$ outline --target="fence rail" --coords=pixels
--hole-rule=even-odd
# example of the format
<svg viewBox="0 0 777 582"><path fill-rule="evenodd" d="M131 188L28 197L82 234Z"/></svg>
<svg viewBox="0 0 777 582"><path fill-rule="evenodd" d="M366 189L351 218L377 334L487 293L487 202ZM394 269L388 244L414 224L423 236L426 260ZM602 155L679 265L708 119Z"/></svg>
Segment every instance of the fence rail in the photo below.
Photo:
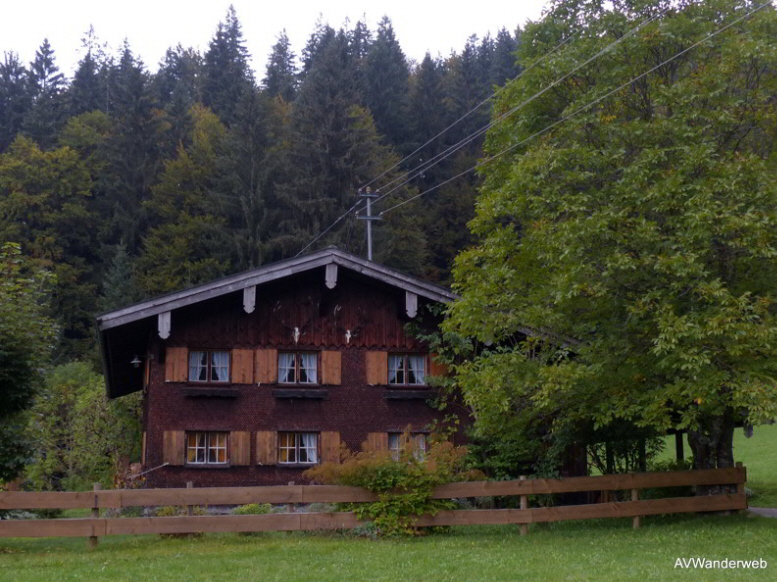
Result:
<svg viewBox="0 0 777 582"><path fill-rule="evenodd" d="M321 502L369 502L378 499L373 493L354 487L311 485L293 486L197 488L130 490L98 490L83 492L0 492L0 510L36 509L91 509L93 517L77 519L25 519L0 521L0 537L89 537L93 544L99 536L123 534L173 534L207 532L247 532L346 529L361 525L353 513L296 513L232 516L201 516L118 518L99 517L99 510L141 506L240 505L252 503L291 504ZM600 518L631 517L638 528L640 516L666 514L747 509L745 491L746 469L740 465L734 468L709 470L613 475L559 479L524 479L512 481L451 483L438 487L431 496L436 499L497 496L520 496L522 509L452 510L419 517L417 526L496 524L521 524L523 534L527 524L545 522ZM528 495L615 490L631 491L631 501L611 502L568 506L528 508ZM648 488L717 485L736 486L736 491L705 496L639 500L639 491Z"/></svg>

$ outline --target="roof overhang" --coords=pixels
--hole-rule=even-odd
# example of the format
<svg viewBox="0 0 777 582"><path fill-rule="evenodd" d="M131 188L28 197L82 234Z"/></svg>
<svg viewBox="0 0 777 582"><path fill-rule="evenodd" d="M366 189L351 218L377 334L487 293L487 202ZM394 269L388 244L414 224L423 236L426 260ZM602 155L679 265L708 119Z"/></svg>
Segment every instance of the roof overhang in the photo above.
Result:
<svg viewBox="0 0 777 582"><path fill-rule="evenodd" d="M184 307L330 265L334 265L407 292L437 302L447 303L457 298L450 290L332 247L317 252L264 266L253 270L219 279L212 282L162 296L98 315L96 321L101 354L106 380L106 392L111 399L142 389L142 371L126 369L125 362L129 363L137 355L141 356L147 351L152 335L157 332L158 316Z"/></svg>

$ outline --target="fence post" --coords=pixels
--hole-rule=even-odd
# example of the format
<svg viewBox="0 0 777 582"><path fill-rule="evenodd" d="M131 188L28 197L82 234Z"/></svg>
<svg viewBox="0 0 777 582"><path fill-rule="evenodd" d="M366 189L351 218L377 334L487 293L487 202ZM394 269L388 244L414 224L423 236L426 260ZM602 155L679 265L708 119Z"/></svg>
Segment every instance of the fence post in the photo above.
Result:
<svg viewBox="0 0 777 582"><path fill-rule="evenodd" d="M187 515L189 516L193 516L194 514L193 506L191 505L187 505ZM191 481L187 481L186 486L187 489L192 489L193 487L193 482Z"/></svg>
<svg viewBox="0 0 777 582"><path fill-rule="evenodd" d="M520 495L520 509L524 510L528 509L528 495ZM522 536L528 535L528 524L522 524L520 531ZM519 479L521 481L525 481L527 476L520 476Z"/></svg>
<svg viewBox="0 0 777 582"><path fill-rule="evenodd" d="M101 489L100 483L93 483L93 491L95 492L93 498L93 505L91 515L93 519L99 518L99 511L98 496L97 492ZM89 546L92 548L96 548L98 544L98 537L94 535L89 537ZM94 526L92 530L94 534Z"/></svg>
<svg viewBox="0 0 777 582"><path fill-rule="evenodd" d="M639 501L639 489L631 489L631 501ZM633 529L637 529L640 528L641 522L641 517L636 515L633 519Z"/></svg>
<svg viewBox="0 0 777 582"><path fill-rule="evenodd" d="M745 482L738 482L736 486L736 493L742 495L746 495L746 490L745 486L746 486ZM741 461L735 463L736 468L740 469L743 468L743 464ZM746 508L749 504L745 496Z"/></svg>

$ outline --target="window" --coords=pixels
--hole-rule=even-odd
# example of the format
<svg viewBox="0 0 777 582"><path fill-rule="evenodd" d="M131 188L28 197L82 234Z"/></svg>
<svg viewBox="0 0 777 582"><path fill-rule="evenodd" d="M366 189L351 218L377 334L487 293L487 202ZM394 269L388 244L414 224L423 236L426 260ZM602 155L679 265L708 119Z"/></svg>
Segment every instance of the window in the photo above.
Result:
<svg viewBox="0 0 777 582"><path fill-rule="evenodd" d="M225 351L189 351L189 371L188 378L190 382L229 382L229 373L230 361L229 352Z"/></svg>
<svg viewBox="0 0 777 582"><path fill-rule="evenodd" d="M413 355L388 355L388 383L395 385L425 385L425 357Z"/></svg>
<svg viewBox="0 0 777 582"><path fill-rule="evenodd" d="M227 451L227 432L189 432L187 435L187 453L186 460L187 464L225 464L228 462Z"/></svg>
<svg viewBox="0 0 777 582"><path fill-rule="evenodd" d="M401 449L408 444L403 442L403 435L406 439L409 436L414 457L419 460L423 460L428 449L428 435L424 433L404 433L394 432L388 434L388 448L391 453L394 460L399 460Z"/></svg>
<svg viewBox="0 0 777 582"><path fill-rule="evenodd" d="M279 452L279 464L314 464L318 463L318 433L290 432L281 432L278 434Z"/></svg>
<svg viewBox="0 0 777 582"><path fill-rule="evenodd" d="M317 363L318 359L316 353L280 353L278 366L279 378L279 383L304 384L313 384L317 383Z"/></svg>

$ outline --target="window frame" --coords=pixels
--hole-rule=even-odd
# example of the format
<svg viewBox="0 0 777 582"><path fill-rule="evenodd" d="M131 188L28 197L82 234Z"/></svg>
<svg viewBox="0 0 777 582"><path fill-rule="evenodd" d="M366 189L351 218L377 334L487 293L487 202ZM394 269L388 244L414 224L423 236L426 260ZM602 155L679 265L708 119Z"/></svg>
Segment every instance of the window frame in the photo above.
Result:
<svg viewBox="0 0 777 582"><path fill-rule="evenodd" d="M303 466L307 467L317 465L321 463L320 447L321 439L320 432L314 431L278 431L277 436L278 447L277 454L277 464L280 466L292 467L297 466ZM300 449L305 450L309 459L309 450L315 450L315 461L300 461ZM303 445L302 435L313 435L315 438L315 447ZM283 460L284 456L282 451L294 451L294 461ZM294 439L293 445L289 446L288 441L284 444L284 437L289 437L287 436L292 435Z"/></svg>
<svg viewBox="0 0 777 582"><path fill-rule="evenodd" d="M306 386L311 386L320 385L320 352L310 351L278 351L278 374L277 383L282 385L293 386L291 385ZM294 381L282 381L282 370L292 369L281 365L281 359L285 356L292 356L294 361ZM312 368L315 373L315 377L313 381L300 381L300 371L305 369L307 377ZM301 356L311 356L316 368L302 367Z"/></svg>
<svg viewBox="0 0 777 582"><path fill-rule="evenodd" d="M187 369L187 382L197 384L230 384L232 371L231 351L219 349L190 349L188 352ZM206 354L207 360L205 365L206 375L206 380L200 380L192 377L192 356L195 354ZM224 366L214 366L213 359L214 354L226 354L226 374L227 378L224 380L213 380L213 367L221 368ZM198 370L202 368L201 364L198 364Z"/></svg>
<svg viewBox="0 0 777 582"><path fill-rule="evenodd" d="M387 357L387 385L392 386L405 386L409 387L428 386L427 382L428 358L426 354L410 353L389 353ZM420 360L423 366L422 372L422 382L409 383L408 380L410 370L408 364L411 358L416 358ZM401 357L402 368L396 368L396 373L403 373L403 382L392 381L392 359ZM417 375L418 369L413 372Z"/></svg>
<svg viewBox="0 0 777 582"><path fill-rule="evenodd" d="M186 438L185 461L185 466L196 467L229 467L231 462L229 454L230 450L230 440L228 431L191 430L185 432ZM216 459L218 459L218 452L224 450L224 461L215 460L211 461L211 452L215 453ZM199 450L203 450L203 461L198 461L197 459ZM204 436L204 443L200 446L199 436ZM194 459L190 461L190 451L194 451ZM194 447L191 442L192 436L194 439ZM223 438L223 445L218 439ZM212 443L213 438L216 442Z"/></svg>

